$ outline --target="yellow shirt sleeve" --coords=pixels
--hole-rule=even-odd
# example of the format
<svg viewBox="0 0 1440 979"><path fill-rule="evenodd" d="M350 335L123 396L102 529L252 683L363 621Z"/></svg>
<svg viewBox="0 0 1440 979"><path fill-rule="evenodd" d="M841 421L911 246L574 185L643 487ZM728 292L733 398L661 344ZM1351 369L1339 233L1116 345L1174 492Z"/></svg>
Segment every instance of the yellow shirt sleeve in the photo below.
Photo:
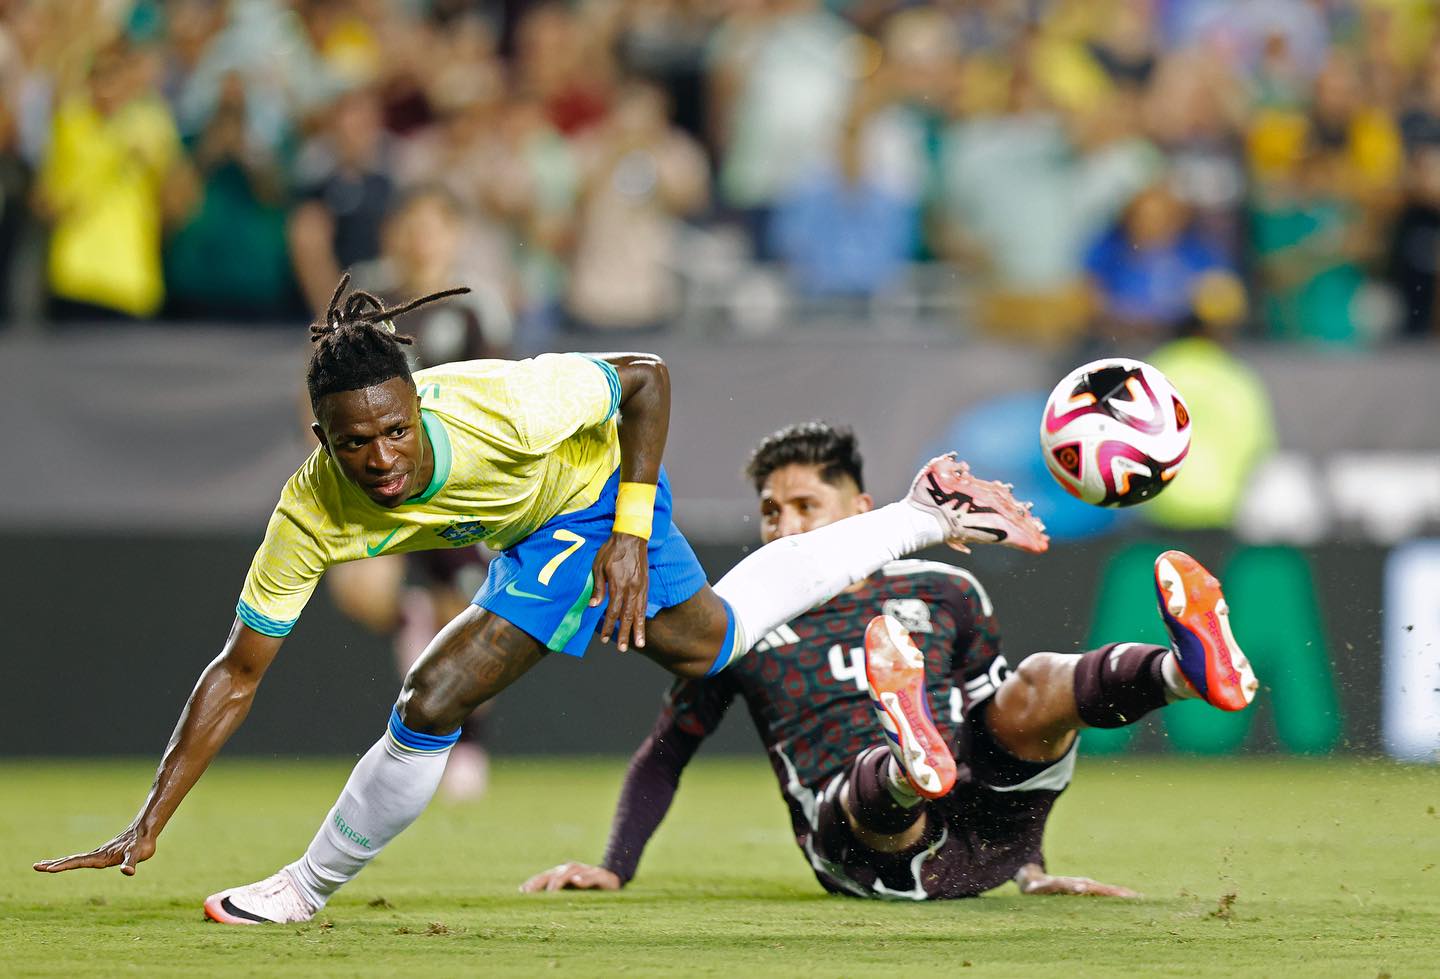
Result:
<svg viewBox="0 0 1440 979"><path fill-rule="evenodd" d="M289 634L329 563L324 547L312 531L306 529L306 522L314 524L318 513L304 512L291 485L287 487L268 524L265 537L252 562L237 605L237 615L243 623L255 631L268 636L281 637Z"/></svg>
<svg viewBox="0 0 1440 979"><path fill-rule="evenodd" d="M536 455L544 455L578 432L607 423L619 409L620 383L616 369L609 363L579 354L543 354L520 366L506 381L511 419L523 447Z"/></svg>

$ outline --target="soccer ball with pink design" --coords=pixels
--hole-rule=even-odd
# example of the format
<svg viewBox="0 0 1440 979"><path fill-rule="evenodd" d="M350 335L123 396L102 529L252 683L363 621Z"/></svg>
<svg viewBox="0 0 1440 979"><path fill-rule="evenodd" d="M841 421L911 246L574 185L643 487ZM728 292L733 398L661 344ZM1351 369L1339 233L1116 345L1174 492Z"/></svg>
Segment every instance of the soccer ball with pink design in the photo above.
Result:
<svg viewBox="0 0 1440 979"><path fill-rule="evenodd" d="M1139 360L1108 358L1083 365L1070 373L1056 386L1047 400L1040 430L1042 452L1049 471L1068 492L1087 503L1107 507L1132 506L1154 497L1173 481L1191 446L1191 417L1182 396L1158 369Z"/></svg>

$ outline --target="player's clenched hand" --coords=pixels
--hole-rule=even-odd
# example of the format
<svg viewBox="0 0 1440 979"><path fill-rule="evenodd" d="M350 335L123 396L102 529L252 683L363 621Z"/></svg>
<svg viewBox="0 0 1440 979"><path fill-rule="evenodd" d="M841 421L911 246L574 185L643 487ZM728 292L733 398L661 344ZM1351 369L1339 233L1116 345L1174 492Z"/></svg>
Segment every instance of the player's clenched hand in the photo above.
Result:
<svg viewBox="0 0 1440 979"><path fill-rule="evenodd" d="M33 866L34 870L47 873L56 873L80 868L101 869L119 865L122 873L132 877L135 873L137 864L152 857L157 848L154 839L133 826L128 828L110 841L87 853L37 862Z"/></svg>
<svg viewBox="0 0 1440 979"><path fill-rule="evenodd" d="M600 548L593 566L594 589L590 604L595 607L609 595L609 602L600 630L602 642L608 642L618 626L617 645L620 652L628 651L632 638L636 647L645 647L645 616L648 599L648 543L645 539L628 534L616 533Z"/></svg>
<svg viewBox="0 0 1440 979"><path fill-rule="evenodd" d="M618 891L623 885L614 871L577 862L568 862L545 871L530 878L521 885L520 890L524 893L534 893L572 889Z"/></svg>
<svg viewBox="0 0 1440 979"><path fill-rule="evenodd" d="M1023 895L1058 895L1112 897L1133 899L1140 898L1141 894L1123 886L1107 884L1083 877L1059 876L1047 874L1037 864L1027 864L1016 876L1015 880Z"/></svg>

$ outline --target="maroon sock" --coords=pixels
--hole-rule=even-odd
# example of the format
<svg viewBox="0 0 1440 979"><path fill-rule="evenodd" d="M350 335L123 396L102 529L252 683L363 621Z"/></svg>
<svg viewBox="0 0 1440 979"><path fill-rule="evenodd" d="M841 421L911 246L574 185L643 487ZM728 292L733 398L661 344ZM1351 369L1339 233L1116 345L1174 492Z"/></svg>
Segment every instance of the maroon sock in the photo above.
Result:
<svg viewBox="0 0 1440 979"><path fill-rule="evenodd" d="M919 804L907 808L896 801L889 788L887 774L890 755L889 748L878 746L861 753L850 765L847 782L843 789L850 812L861 825L872 832L885 835L897 835L910 828L923 813L923 806Z"/></svg>
<svg viewBox="0 0 1440 979"><path fill-rule="evenodd" d="M1074 684L1077 711L1083 723L1096 728L1115 728L1132 724L1147 713L1166 705L1168 688L1162 670L1163 657L1170 651L1164 647L1137 643L1116 643L1082 654L1076 666Z"/></svg>

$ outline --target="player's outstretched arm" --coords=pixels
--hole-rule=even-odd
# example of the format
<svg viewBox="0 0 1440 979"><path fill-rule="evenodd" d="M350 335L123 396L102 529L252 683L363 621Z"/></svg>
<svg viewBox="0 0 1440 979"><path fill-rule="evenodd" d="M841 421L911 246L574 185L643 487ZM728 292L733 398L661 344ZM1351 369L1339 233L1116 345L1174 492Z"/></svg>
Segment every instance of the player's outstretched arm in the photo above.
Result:
<svg viewBox="0 0 1440 979"><path fill-rule="evenodd" d="M137 864L153 856L157 838L185 796L248 713L261 678L282 645L283 638L265 636L246 627L237 618L223 650L202 673L177 723L146 801L132 823L115 838L89 852L34 863L34 870L51 873L81 868L101 869L119 865L123 874L134 876Z"/></svg>
<svg viewBox="0 0 1440 979"><path fill-rule="evenodd" d="M604 643L615 633L619 651L627 651L632 641L636 647L645 647L645 616L648 593L648 542L651 510L663 452L667 440L670 411L670 382L668 369L660 358L647 354L610 354L602 358L615 367L620 383L619 409L622 419L619 426L621 490L614 533L599 551L593 565L594 587L591 604L598 605L608 593L610 600L599 632ZM648 487L649 500L642 500L638 493Z"/></svg>
<svg viewBox="0 0 1440 979"><path fill-rule="evenodd" d="M619 890L633 879L645 847L668 812L682 774L702 742L719 726L736 690L723 678L679 681L672 688L650 733L630 760L615 811L605 854L599 867L571 860L537 874L524 882L519 889L526 894L570 889Z"/></svg>
<svg viewBox="0 0 1440 979"><path fill-rule="evenodd" d="M1099 882L1089 878L1050 875L1038 864L1031 863L1024 866L1014 877L1022 895L1051 895L1107 897L1134 899L1142 898L1141 894L1126 887Z"/></svg>

